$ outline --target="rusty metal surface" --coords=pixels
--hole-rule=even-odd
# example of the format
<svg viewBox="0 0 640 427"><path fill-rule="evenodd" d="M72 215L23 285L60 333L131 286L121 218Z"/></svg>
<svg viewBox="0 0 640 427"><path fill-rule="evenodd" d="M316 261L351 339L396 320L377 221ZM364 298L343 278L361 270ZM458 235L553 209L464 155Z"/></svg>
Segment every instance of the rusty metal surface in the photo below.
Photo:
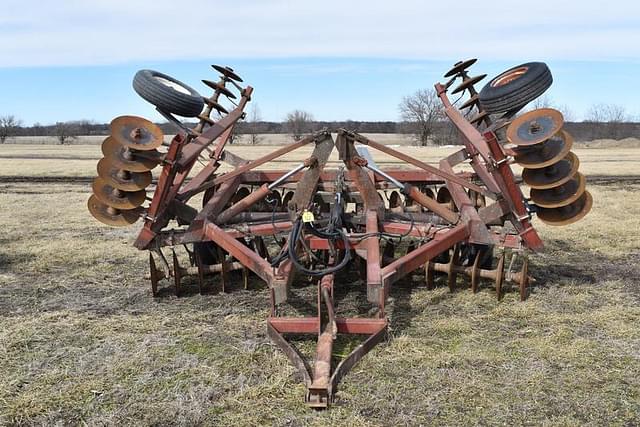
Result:
<svg viewBox="0 0 640 427"><path fill-rule="evenodd" d="M339 157L344 163L364 202L364 208L366 211L375 210L379 219L384 219L384 206L368 173L362 166L367 162L358 153L354 145L355 140L354 134L339 130L336 142L336 148L338 149Z"/></svg>
<svg viewBox="0 0 640 427"><path fill-rule="evenodd" d="M114 187L108 182L99 177L97 177L92 184L92 189L95 196L103 203L114 208L124 210L130 210L140 206L144 203L146 196L146 192L143 190L133 191L133 192L118 190L120 189Z"/></svg>
<svg viewBox="0 0 640 427"><path fill-rule="evenodd" d="M260 188L250 193L245 197L238 201L214 218L214 222L221 224L225 224L232 218L248 209L255 204L266 197L272 191L267 184L263 184Z"/></svg>
<svg viewBox="0 0 640 427"><path fill-rule="evenodd" d="M477 62L477 58L457 62L453 67L444 74L444 77L450 77L455 75L465 70L475 63Z"/></svg>
<svg viewBox="0 0 640 427"><path fill-rule="evenodd" d="M456 243L462 241L468 237L469 233L467 224L462 223L452 228L444 231L435 235L432 240L386 266L382 270L381 274L385 283L391 284L425 264L429 260L451 247Z"/></svg>
<svg viewBox="0 0 640 427"><path fill-rule="evenodd" d="M556 163L543 168L534 169L524 168L522 174L523 182L532 189L546 189L555 187L563 184L574 176L578 170L580 162L577 156L570 151L565 157Z"/></svg>
<svg viewBox="0 0 640 427"><path fill-rule="evenodd" d="M487 190L480 187L458 176L449 174L410 156L384 145L378 143L361 135L357 135L356 140L361 143L370 146L375 149L395 157L444 179L445 178L457 183L469 189L472 189L482 194L488 194ZM349 133L351 132L345 131L343 131Z"/></svg>
<svg viewBox="0 0 640 427"><path fill-rule="evenodd" d="M119 116L111 122L111 135L120 145L128 148L142 151L149 150L154 150L162 144L164 135L159 127L150 121L140 117L132 116Z"/></svg>
<svg viewBox="0 0 640 427"><path fill-rule="evenodd" d="M295 218L296 212L300 209L305 209L311 201L321 174L334 147L334 142L332 136L327 132L316 134L315 143L315 147L311 156L315 159L315 163L304 172L302 176L298 181L293 198L289 204L293 208L290 209L292 217Z"/></svg>
<svg viewBox="0 0 640 427"><path fill-rule="evenodd" d="M178 168L185 168L192 164L197 158L200 153L213 141L220 137L225 131L236 123L244 114L243 109L249 101L253 89L249 86L244 89L240 100L237 107L224 117L217 121L199 136L191 141L183 150L180 157L177 161Z"/></svg>
<svg viewBox="0 0 640 427"><path fill-rule="evenodd" d="M491 244L492 240L488 231L487 225L480 216L477 210L477 206L471 200L463 187L453 182L447 181L447 188L463 220L468 223L470 232L469 241L482 244ZM445 158L440 163L441 169L453 174L453 169Z"/></svg>
<svg viewBox="0 0 640 427"><path fill-rule="evenodd" d="M482 74L482 75L475 76L470 78L464 78L463 82L453 89L452 94L456 94L463 91L468 90L487 76L486 74Z"/></svg>
<svg viewBox="0 0 640 427"><path fill-rule="evenodd" d="M550 108L539 108L531 111L519 116L511 122L507 129L506 137L509 142L518 146L528 146L538 144L552 137L561 130L564 123L563 115L558 111Z"/></svg>
<svg viewBox="0 0 640 427"><path fill-rule="evenodd" d="M159 165L162 160L162 156L158 151L154 149L146 151L142 151L134 150L122 145L114 138L110 136L103 141L101 146L101 150L104 156L109 159L109 162L119 169L134 172L144 172L149 171Z"/></svg>
<svg viewBox="0 0 640 427"><path fill-rule="evenodd" d="M532 189L530 192L530 198L537 206L545 208L558 208L572 203L580 197L585 192L586 186L586 177L577 171L575 176L570 180L558 186L548 189Z"/></svg>
<svg viewBox="0 0 640 427"><path fill-rule="evenodd" d="M464 147L442 158L436 167L350 130L338 129L336 143L326 129L249 161L226 150L238 121L243 118L254 89L240 86L242 78L230 67L212 66L221 74L219 81L203 80L213 91L192 130L175 119L171 122L182 129L169 144L163 144L160 129L144 119L126 115L113 121L112 134L101 146L105 157L99 164L88 209L99 221L116 226L128 225L143 217L144 222L134 246L150 250L149 264L152 295L161 297L160 286L171 286L179 296L192 275L200 293L215 288L224 292L228 285L241 280L245 289L250 288L250 271L267 284L270 306L266 332L296 368L307 388L306 403L313 408L326 408L334 401L340 380L373 347L385 339L387 328L386 305L391 285L421 268L428 288L435 287L437 274L447 274L446 283L452 291L459 288L464 277L473 292L482 292L482 280L491 280L498 298L514 287L503 283L516 283L521 301L527 297L531 281L526 251L542 249L542 243L531 221L533 214L550 225L562 225L577 221L590 211L593 201L578 170L579 160L570 151L572 139L563 130L555 112L540 111L516 118L507 130L514 148L497 138L515 113L503 116L493 126L491 116L481 109L474 85L485 76L470 77L467 70L476 60L458 61L446 75L451 78L444 84L435 84L438 96ZM334 287L343 286L337 275L340 270L350 270L366 283L370 318L337 317L339 298L334 300ZM308 317L280 317L294 278L316 284L317 313ZM338 334L367 335L366 340L336 365L333 347ZM308 334L318 337L312 367L288 339L287 334ZM273 168L275 162L287 163L281 157L311 143L316 144L310 157L294 169ZM523 181L531 186L531 199L526 199L510 166L515 161L524 166ZM449 93L467 91L470 97L456 109L446 94L461 78L463 82ZM379 167L364 145L398 159ZM163 166L148 206L145 188L151 183L151 168ZM326 167L335 146L341 165L338 169ZM187 251L189 264L181 266L178 251ZM231 109L220 96L236 100L235 89L241 93ZM221 162L232 165L233 171L219 174ZM495 257L496 268L486 266L486 257ZM513 260L520 260L520 271L512 271ZM458 172L464 164L471 166L474 172ZM505 250L511 254L511 264L506 268ZM437 262L441 255L448 262ZM259 168L271 162L269 169Z"/></svg>
<svg viewBox="0 0 640 427"><path fill-rule="evenodd" d="M105 224L113 226L126 226L135 223L140 217L143 211L141 209L123 210L117 209L103 203L93 194L88 201L88 209L93 217Z"/></svg>
<svg viewBox="0 0 640 427"><path fill-rule="evenodd" d="M583 218L591 210L593 203L593 198L588 191L584 191L581 197L569 205L555 208L539 208L537 214L538 218L549 225L558 226L562 226L571 224Z"/></svg>
<svg viewBox="0 0 640 427"><path fill-rule="evenodd" d="M132 172L121 169L117 166L117 163L113 162L108 158L102 158L98 163L97 168L98 176L107 182L112 186L123 191L136 191L143 190L151 184L152 179L152 175L150 171L142 172Z"/></svg>
<svg viewBox="0 0 640 427"><path fill-rule="evenodd" d="M543 248L543 243L536 231L531 224L531 219L524 203L524 197L519 187L516 183L513 173L508 164L506 156L497 141L495 135L491 132L486 132L484 136L493 156L493 161L495 165L494 172L494 177L500 184L502 197L506 200L510 207L511 211L512 222L527 245L530 250L538 251Z"/></svg>
<svg viewBox="0 0 640 427"><path fill-rule="evenodd" d="M514 159L516 163L526 168L533 169L543 168L554 164L563 159L570 151L573 145L573 138L565 131L561 130L556 136L538 144L514 149L515 154Z"/></svg>

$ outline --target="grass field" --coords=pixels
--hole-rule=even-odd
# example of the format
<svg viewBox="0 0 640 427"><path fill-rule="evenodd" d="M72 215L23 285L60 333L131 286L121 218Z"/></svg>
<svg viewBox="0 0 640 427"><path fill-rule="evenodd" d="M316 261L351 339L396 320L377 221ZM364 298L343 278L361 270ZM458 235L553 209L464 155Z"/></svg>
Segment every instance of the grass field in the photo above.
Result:
<svg viewBox="0 0 640 427"><path fill-rule="evenodd" d="M268 302L266 287L255 279L245 291L239 283L224 294L174 296L168 291L154 300L144 276L147 272L147 254L131 247L138 228L114 229L98 224L85 209L91 186L87 183L29 182L15 177L46 177L93 176L100 151L96 145L34 147L14 144L0 146L0 357L0 424L5 425L301 425L611 425L630 426L640 424L640 175L640 149L577 149L582 172L592 176L588 186L594 197L594 209L583 221L567 227L551 228L536 222L547 248L531 258L531 272L537 281L529 299L521 304L513 290L499 303L488 283L474 296L461 278L456 292L449 293L444 282L434 290L426 290L421 277L401 282L391 290L389 339L371 352L343 379L335 405L329 411L313 412L303 404L304 391L286 357L267 339L265 327ZM362 296L362 284L343 276L338 281L340 304L348 305ZM401 148L426 161L438 160L448 149ZM236 153L251 159L269 150L269 146L233 148ZM284 167L306 157L302 152L275 166ZM294 294L306 295L314 289L301 284L294 287ZM335 354L347 352L354 342L344 342L334 348ZM390 164L385 156L375 156L380 164Z"/></svg>

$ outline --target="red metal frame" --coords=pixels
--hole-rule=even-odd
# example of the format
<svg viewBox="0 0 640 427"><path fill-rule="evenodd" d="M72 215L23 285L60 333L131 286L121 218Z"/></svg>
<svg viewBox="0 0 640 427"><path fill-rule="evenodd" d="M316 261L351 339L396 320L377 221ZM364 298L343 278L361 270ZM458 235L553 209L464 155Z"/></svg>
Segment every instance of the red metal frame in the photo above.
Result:
<svg viewBox="0 0 640 427"><path fill-rule="evenodd" d="M199 253L195 258L199 280L203 281L204 273L220 272L224 284L229 268L243 267L245 284L249 270L264 281L270 289L271 316L267 320L267 333L299 370L308 388L307 401L313 407L326 407L334 397L338 382L359 359L384 338L388 322L384 307L391 286L411 273L424 267L437 256L461 244L493 245L504 248L540 250L543 244L530 222L525 198L516 183L503 148L492 131L479 132L448 100L445 85L437 84L436 89L448 117L458 130L464 148L442 160L436 167L351 131L339 128L336 140L325 130L251 161L242 159L228 150L227 145L236 122L240 119L253 91L250 86L243 89L237 107L202 133L203 121L194 133L180 133L172 140L142 229L135 243L136 247L161 253L161 247L210 242L216 248L219 264L204 267ZM333 297L335 274L327 274L317 280L318 292L317 315L308 317L281 317L277 308L287 301L295 269L290 259L273 265L262 237L288 234L305 211L316 209L318 223L328 220L327 211L318 208L318 200L332 199L338 191L355 209L345 214L351 224L347 233L348 245L304 232L299 250L322 251L334 257L338 251L352 251L364 267L362 279L366 282L367 300L378 310L373 318L336 318ZM295 173L285 170L261 170L257 168L309 144L315 144L313 155L304 162L305 169ZM358 154L356 142L380 151L418 169L389 168L382 170L391 180L369 168L369 161ZM369 335L365 342L333 369L331 365L331 352L336 333ZM317 350L313 370L284 334L318 334ZM264 210L255 215L251 211L272 195L275 187L283 189L280 198L293 191L288 204L269 217ZM385 206L379 192L395 189L414 205L414 210L400 208L401 214ZM395 243L383 243L384 232L411 240L407 254L394 258ZM454 205L440 203L426 191L431 186L448 188ZM324 170L334 144L346 170ZM187 180L199 156L211 146L210 159L202 170ZM192 198L202 192L206 195L202 209L188 205ZM506 220L514 224L517 234L495 230L494 225L502 226ZM485 207L477 206L469 191L484 196L490 203ZM467 160L475 172L456 172L454 168ZM230 163L235 167L231 172L216 174L222 161ZM166 229L171 220L179 220L186 228ZM181 269L180 275L187 273L195 269ZM158 277L152 257L154 279ZM249 220L235 222L242 215ZM172 273L167 265L167 277Z"/></svg>

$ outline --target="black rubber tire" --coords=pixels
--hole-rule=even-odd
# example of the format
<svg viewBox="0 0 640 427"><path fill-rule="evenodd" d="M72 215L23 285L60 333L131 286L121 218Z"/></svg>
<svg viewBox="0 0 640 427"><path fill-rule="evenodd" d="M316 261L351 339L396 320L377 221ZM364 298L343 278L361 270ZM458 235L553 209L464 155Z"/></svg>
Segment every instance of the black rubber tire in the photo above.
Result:
<svg viewBox="0 0 640 427"><path fill-rule="evenodd" d="M199 115L202 111L204 107L204 102L202 97L196 90L166 74L151 70L140 70L135 75L133 81L133 88L140 96L163 112L185 117L194 117ZM186 93L178 90L164 83L158 79L163 79L183 88Z"/></svg>
<svg viewBox="0 0 640 427"><path fill-rule="evenodd" d="M487 83L479 93L479 100L481 108L492 114L502 113L521 108L530 102L536 99L550 87L553 81L552 75L547 65L542 62L531 62L516 66L502 73ZM510 74L517 73L518 70L525 70L513 79L503 84L499 84L500 81Z"/></svg>

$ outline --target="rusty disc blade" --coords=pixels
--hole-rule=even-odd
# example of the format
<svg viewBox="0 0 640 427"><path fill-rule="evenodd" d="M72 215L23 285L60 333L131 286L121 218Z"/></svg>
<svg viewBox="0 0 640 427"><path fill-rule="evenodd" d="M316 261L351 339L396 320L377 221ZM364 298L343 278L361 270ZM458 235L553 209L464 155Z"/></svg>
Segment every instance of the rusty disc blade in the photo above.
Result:
<svg viewBox="0 0 640 427"><path fill-rule="evenodd" d="M538 206L546 208L556 208L570 204L576 200L584 193L586 186L586 181L585 176L578 172L574 177L562 185L549 189L532 189L530 195L532 201Z"/></svg>
<svg viewBox="0 0 640 427"><path fill-rule="evenodd" d="M565 131L561 130L556 136L542 143L532 146L528 146L515 149L516 154L514 158L518 164L526 168L533 169L538 169L546 167L558 162L564 158L569 152L573 144L573 139L570 134Z"/></svg>
<svg viewBox="0 0 640 427"><path fill-rule="evenodd" d="M549 225L558 226L568 225L581 219L591 210L593 203L593 199L591 195L587 190L577 200L570 204L559 208L538 208L537 215L540 220Z"/></svg>
<svg viewBox="0 0 640 427"><path fill-rule="evenodd" d="M164 136L162 130L155 124L143 118L134 116L121 116L114 119L111 123L111 135L119 144L132 149L144 151L155 149L162 144Z"/></svg>
<svg viewBox="0 0 640 427"><path fill-rule="evenodd" d="M141 154L120 144L112 137L107 137L102 144L102 152L109 160L112 164L120 169L132 172L145 172L151 170L160 164L162 155L156 150L148 150Z"/></svg>
<svg viewBox="0 0 640 427"><path fill-rule="evenodd" d="M564 121L562 114L558 110L547 108L541 108L526 113L514 119L507 129L506 135L509 142L515 145L524 146L538 144L550 138L557 133L562 128Z"/></svg>
<svg viewBox="0 0 640 427"><path fill-rule="evenodd" d="M483 79L487 76L487 74L483 74L477 76L464 79L465 80L450 93L455 94L463 91L470 88L477 83Z"/></svg>
<svg viewBox="0 0 640 427"><path fill-rule="evenodd" d="M104 224L112 226L127 226L136 222L143 211L140 207L132 210L118 210L103 203L93 194L88 201L88 209L92 216Z"/></svg>
<svg viewBox="0 0 640 427"><path fill-rule="evenodd" d="M223 114L228 114L228 110L223 106L217 102L209 98L203 98L206 104L210 107L218 111Z"/></svg>
<svg viewBox="0 0 640 427"><path fill-rule="evenodd" d="M217 82L215 82L208 80L202 80L203 83L223 95L231 99L236 99L236 97L231 91L221 84ZM209 98L205 98L205 102L209 102Z"/></svg>
<svg viewBox="0 0 640 427"><path fill-rule="evenodd" d="M128 192L117 189L101 178L97 177L92 184L92 188L95 196L103 203L114 208L122 210L130 210L142 205L144 203L146 196L146 192L143 190L132 192Z"/></svg>
<svg viewBox="0 0 640 427"><path fill-rule="evenodd" d="M107 158L103 158L98 162L97 169L99 177L103 179L117 189L125 191L136 191L145 189L152 182L152 175L150 171L144 172L131 172L123 170L119 168Z"/></svg>
<svg viewBox="0 0 640 427"><path fill-rule="evenodd" d="M211 65L214 69L222 74L226 77L237 82L243 82L243 79L236 74L233 69L227 66L225 67L217 65Z"/></svg>
<svg viewBox="0 0 640 427"><path fill-rule="evenodd" d="M461 110L474 106L479 104L479 96L480 95L476 94L472 96L466 101L458 108Z"/></svg>
<svg viewBox="0 0 640 427"><path fill-rule="evenodd" d="M241 187L235 192L230 201L231 204L234 204L238 202L249 195L252 192L246 187Z"/></svg>
<svg viewBox="0 0 640 427"><path fill-rule="evenodd" d="M389 208L393 208L402 207L402 202L399 191L392 191L390 195L389 196Z"/></svg>
<svg viewBox="0 0 640 427"><path fill-rule="evenodd" d="M482 111L475 115L469 122L473 124L478 123L486 119L489 115L490 114L486 111Z"/></svg>
<svg viewBox="0 0 640 427"><path fill-rule="evenodd" d="M472 65L477 61L477 58L473 58L471 59L457 62L444 76L445 77L450 77L461 72L462 71L466 69Z"/></svg>
<svg viewBox="0 0 640 427"><path fill-rule="evenodd" d="M522 173L523 182L533 189L546 189L556 187L563 184L571 179L577 173L579 166L579 159L574 153L570 152L562 159L558 162L546 167L538 169L533 169L525 168Z"/></svg>
<svg viewBox="0 0 640 427"><path fill-rule="evenodd" d="M442 204L447 205L448 208L454 211L457 211L457 208L453 199L450 192L446 186L443 186L438 189L436 196L436 201Z"/></svg>

